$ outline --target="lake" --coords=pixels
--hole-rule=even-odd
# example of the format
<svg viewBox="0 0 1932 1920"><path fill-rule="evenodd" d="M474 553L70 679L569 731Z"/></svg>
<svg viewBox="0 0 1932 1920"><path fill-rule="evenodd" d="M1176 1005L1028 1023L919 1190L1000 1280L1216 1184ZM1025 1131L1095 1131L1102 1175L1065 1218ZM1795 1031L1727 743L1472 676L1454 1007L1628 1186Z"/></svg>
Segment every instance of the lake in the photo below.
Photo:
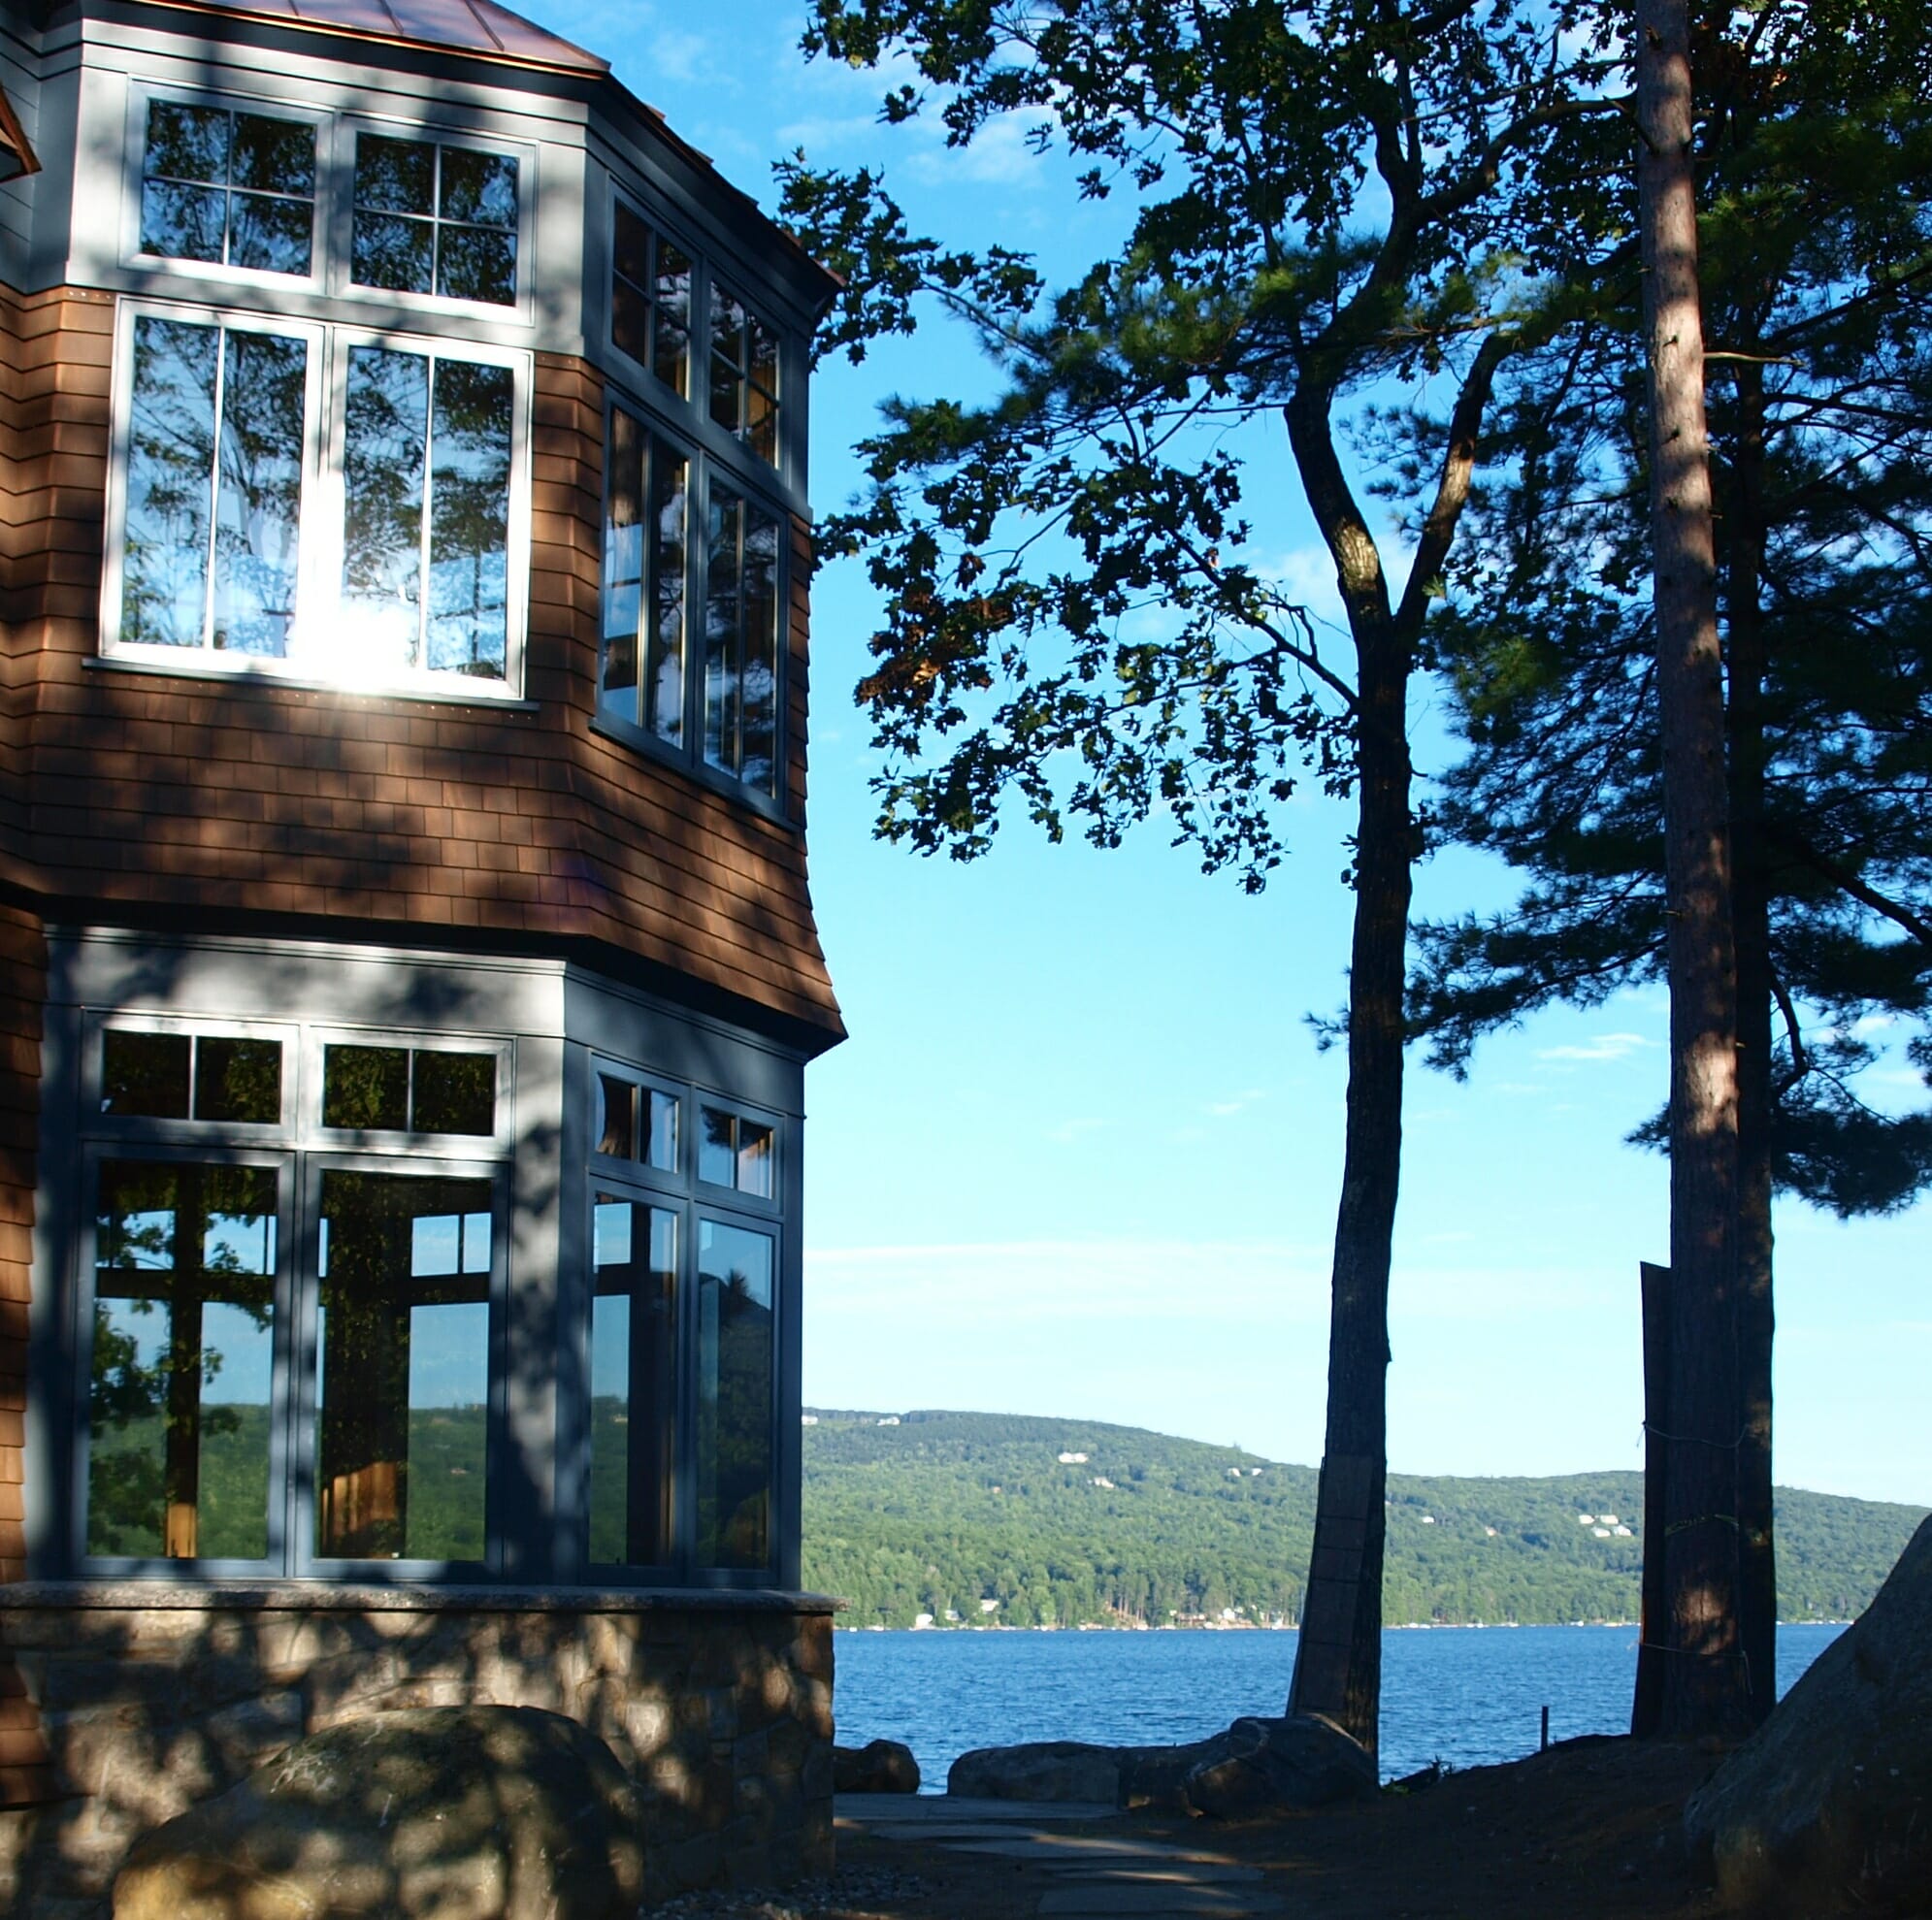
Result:
<svg viewBox="0 0 1932 1920"><path fill-rule="evenodd" d="M927 1791L942 1791L950 1762L971 1747L1048 1740L1075 1740L1121 1745L1173 1743L1201 1739L1241 1715L1282 1712L1297 1643L1293 1632L861 1632L835 1634L838 1742L855 1746L878 1736L904 1741L917 1757ZM1381 1761L1384 1778L1397 1777L1438 1759L1455 1768L1499 1762L1536 1749L1542 1706L1551 1708L1551 1739L1627 1731L1638 1641L1635 1627L1394 1628L1385 1633ZM1779 1628L1779 1691L1785 1691L1843 1628L1796 1624Z"/></svg>

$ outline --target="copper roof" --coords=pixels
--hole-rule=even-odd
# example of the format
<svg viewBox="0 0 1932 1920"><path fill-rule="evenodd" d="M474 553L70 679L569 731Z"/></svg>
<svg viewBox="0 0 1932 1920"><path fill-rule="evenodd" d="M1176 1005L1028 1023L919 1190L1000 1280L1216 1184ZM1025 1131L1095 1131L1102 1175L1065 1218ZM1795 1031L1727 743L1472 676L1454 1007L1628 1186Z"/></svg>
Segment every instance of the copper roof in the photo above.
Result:
<svg viewBox="0 0 1932 1920"><path fill-rule="evenodd" d="M608 72L608 62L489 0L174 0L203 11L268 18L324 31L346 32L392 42L418 44L524 63L599 74Z"/></svg>

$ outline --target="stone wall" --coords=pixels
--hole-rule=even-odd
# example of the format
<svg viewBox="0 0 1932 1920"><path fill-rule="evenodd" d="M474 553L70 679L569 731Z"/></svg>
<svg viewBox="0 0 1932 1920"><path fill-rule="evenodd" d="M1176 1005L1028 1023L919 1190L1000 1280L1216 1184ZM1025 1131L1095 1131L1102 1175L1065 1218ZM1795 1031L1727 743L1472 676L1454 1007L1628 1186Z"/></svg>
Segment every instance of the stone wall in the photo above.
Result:
<svg viewBox="0 0 1932 1920"><path fill-rule="evenodd" d="M644 1792L647 1899L704 1884L779 1882L832 1867L833 1601L780 1593L537 1593L476 1588L188 1587L151 1583L44 1583L0 1587L0 1639L37 1703L62 1800L0 1812L0 1910L57 1920L98 1915L126 1846L139 1835L231 1783L308 1731L390 1708L476 1703L536 1706L571 1715L604 1739Z"/></svg>

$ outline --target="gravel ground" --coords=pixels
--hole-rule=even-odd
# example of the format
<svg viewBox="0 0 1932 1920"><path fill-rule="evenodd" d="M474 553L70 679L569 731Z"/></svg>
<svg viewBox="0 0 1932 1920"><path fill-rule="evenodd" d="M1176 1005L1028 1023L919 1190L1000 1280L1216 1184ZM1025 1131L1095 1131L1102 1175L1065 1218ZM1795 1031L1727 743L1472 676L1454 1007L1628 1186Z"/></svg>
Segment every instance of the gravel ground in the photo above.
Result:
<svg viewBox="0 0 1932 1920"><path fill-rule="evenodd" d="M928 1889L918 1874L876 1869L839 1872L831 1877L805 1880L777 1893L756 1889L693 1892L644 1909L644 1920L818 1920L825 1915L855 1916L922 1897Z"/></svg>

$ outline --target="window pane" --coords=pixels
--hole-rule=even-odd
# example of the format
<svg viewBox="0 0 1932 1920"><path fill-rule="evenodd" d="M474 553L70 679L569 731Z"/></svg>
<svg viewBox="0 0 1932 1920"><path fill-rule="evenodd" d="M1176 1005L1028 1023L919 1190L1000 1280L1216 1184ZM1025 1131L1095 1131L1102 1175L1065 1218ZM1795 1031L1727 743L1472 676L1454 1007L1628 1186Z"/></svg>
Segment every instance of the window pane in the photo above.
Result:
<svg viewBox="0 0 1932 1920"><path fill-rule="evenodd" d="M740 587L738 542L742 504L735 497L714 486L710 498L709 554L704 631L704 757L709 765L737 772L739 759L738 724Z"/></svg>
<svg viewBox="0 0 1932 1920"><path fill-rule="evenodd" d="M445 146L441 151L442 180L442 214L444 219L503 228L514 228L517 221L518 162L514 157Z"/></svg>
<svg viewBox="0 0 1932 1920"><path fill-rule="evenodd" d="M699 1179L708 1184L728 1188L736 1186L736 1163L737 1122L732 1114L705 1106L701 1109L701 1126L699 1146Z"/></svg>
<svg viewBox="0 0 1932 1920"><path fill-rule="evenodd" d="M740 776L747 785L770 795L776 790L778 597L778 522L771 516L746 506L742 596L744 631L741 678L742 734Z"/></svg>
<svg viewBox="0 0 1932 1920"><path fill-rule="evenodd" d="M507 671L508 520L513 378L510 369L442 359L436 367L431 478L430 604L426 667L499 681Z"/></svg>
<svg viewBox="0 0 1932 1920"><path fill-rule="evenodd" d="M687 393L688 377L692 263L677 247L660 239L658 248L655 296L656 309L652 365L657 376L680 395Z"/></svg>
<svg viewBox="0 0 1932 1920"><path fill-rule="evenodd" d="M144 174L221 185L228 179L231 116L226 109L194 107L157 102L149 106Z"/></svg>
<svg viewBox="0 0 1932 1920"><path fill-rule="evenodd" d="M683 739L684 682L685 526L687 504L687 461L660 441L652 447L652 511L651 615L648 728L660 737L675 745Z"/></svg>
<svg viewBox="0 0 1932 1920"><path fill-rule="evenodd" d="M255 656L285 656L295 611L308 363L306 341L228 331L224 336L224 370L214 546L213 645Z"/></svg>
<svg viewBox="0 0 1932 1920"><path fill-rule="evenodd" d="M414 1079L412 1122L414 1131L469 1135L493 1135L495 1130L496 1056L486 1054L417 1051L413 1057Z"/></svg>
<svg viewBox="0 0 1932 1920"><path fill-rule="evenodd" d="M358 210L353 216L351 275L355 284L387 290L422 293L431 292L434 282L435 230L431 221Z"/></svg>
<svg viewBox="0 0 1932 1920"><path fill-rule="evenodd" d="M280 1120L282 1049L278 1041L200 1037L195 1048L194 1118L203 1121L273 1124Z"/></svg>
<svg viewBox="0 0 1932 1920"><path fill-rule="evenodd" d="M354 187L354 206L395 212L429 215L434 212L435 146L431 143L405 141L361 133L357 138Z"/></svg>
<svg viewBox="0 0 1932 1920"><path fill-rule="evenodd" d="M634 416L620 408L611 412L606 489L606 497L604 537L604 644L600 705L633 724L638 720L638 654L641 613L644 526L643 506L645 429Z"/></svg>
<svg viewBox="0 0 1932 1920"><path fill-rule="evenodd" d="M228 196L224 190L151 179L143 185L141 248L146 252L171 258L215 263L222 261Z"/></svg>
<svg viewBox="0 0 1932 1920"><path fill-rule="evenodd" d="M599 1193L594 1204L594 1295L592 1312L589 1558L594 1565L660 1565L671 1558L671 1475L675 1397L676 1215Z"/></svg>
<svg viewBox="0 0 1932 1920"><path fill-rule="evenodd" d="M754 319L750 324L750 380L746 395L746 439L754 451L768 462L776 464L779 377L777 334Z"/></svg>
<svg viewBox="0 0 1932 1920"><path fill-rule="evenodd" d="M741 392L747 359L746 311L726 290L712 283L710 312L710 410L712 419L734 435L743 425Z"/></svg>
<svg viewBox="0 0 1932 1920"><path fill-rule="evenodd" d="M343 613L359 631L357 651L369 664L401 669L415 665L419 625L423 492L428 442L430 362L422 355L377 347L355 347L350 351L345 422L345 548Z"/></svg>
<svg viewBox="0 0 1932 1920"><path fill-rule="evenodd" d="M655 1169L675 1173L678 1168L678 1133L679 1102L676 1096L652 1090L649 1094L650 1133L648 1147L649 1164Z"/></svg>
<svg viewBox="0 0 1932 1920"><path fill-rule="evenodd" d="M323 1557L476 1561L483 1558L487 1470L490 1183L328 1171L323 1174L321 1211L324 1231L318 1324L316 1553Z"/></svg>
<svg viewBox="0 0 1932 1920"><path fill-rule="evenodd" d="M249 193L231 195L229 259L234 266L295 275L307 275L311 264L312 218L312 204L310 200L284 199Z"/></svg>
<svg viewBox="0 0 1932 1920"><path fill-rule="evenodd" d="M405 1049L332 1044L324 1048L323 1125L334 1128L406 1130L409 1123L409 1052Z"/></svg>
<svg viewBox="0 0 1932 1920"><path fill-rule="evenodd" d="M635 1158L637 1089L631 1082L610 1075L598 1075L600 1112L598 1153L626 1159Z"/></svg>
<svg viewBox="0 0 1932 1920"><path fill-rule="evenodd" d="M649 285L651 273L650 250L652 233L648 225L627 206L619 202L615 208L613 231L613 269L619 277L640 289Z"/></svg>
<svg viewBox="0 0 1932 1920"><path fill-rule="evenodd" d="M746 1121L739 1121L736 1185L740 1191L767 1198L773 1195L773 1136L771 1128Z"/></svg>
<svg viewBox="0 0 1932 1920"><path fill-rule="evenodd" d="M696 1487L697 1560L701 1566L756 1569L770 1560L770 1510L772 1470L773 1315L773 1248L770 1236L719 1222L699 1221Z"/></svg>
<svg viewBox="0 0 1932 1920"><path fill-rule="evenodd" d="M103 1033L103 1077L101 1112L118 1117L185 1119L189 1114L190 1038L184 1035L129 1032L110 1029Z"/></svg>
<svg viewBox="0 0 1932 1920"><path fill-rule="evenodd" d="M262 1559L268 1552L269 1457L277 1185L274 1169L108 1161L101 1169L90 1375L86 1549L90 1555Z"/></svg>
<svg viewBox="0 0 1932 1920"><path fill-rule="evenodd" d="M516 295L516 236L486 229L445 226L441 230L437 292L442 296L503 305L513 305Z"/></svg>
<svg viewBox="0 0 1932 1920"><path fill-rule="evenodd" d="M232 156L232 180L238 186L285 195L313 196L315 176L313 128L304 123L240 112L234 118Z"/></svg>
<svg viewBox="0 0 1932 1920"><path fill-rule="evenodd" d="M133 382L128 457L121 638L132 643L199 647L203 640L207 610L211 496L214 460L215 393L220 333L214 328L143 316L135 321Z"/></svg>

